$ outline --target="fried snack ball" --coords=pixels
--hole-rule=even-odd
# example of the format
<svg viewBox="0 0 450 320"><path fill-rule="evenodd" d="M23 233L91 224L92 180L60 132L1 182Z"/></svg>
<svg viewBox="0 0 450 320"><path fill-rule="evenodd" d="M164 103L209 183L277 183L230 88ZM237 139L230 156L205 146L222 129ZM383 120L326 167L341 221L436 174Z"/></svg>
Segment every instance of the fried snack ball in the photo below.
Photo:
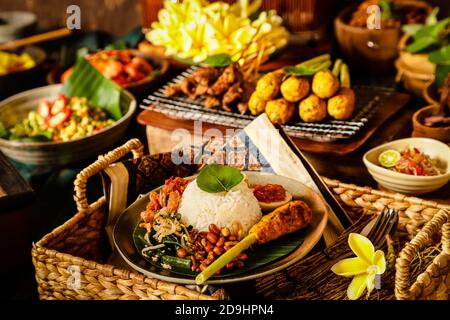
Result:
<svg viewBox="0 0 450 320"><path fill-rule="evenodd" d="M265 111L267 102L260 97L256 91L251 95L251 96L248 103L249 111L250 109L251 114L256 116L257 115L261 114Z"/></svg>
<svg viewBox="0 0 450 320"><path fill-rule="evenodd" d="M257 81L256 91L261 98L266 101L272 100L279 94L280 88L284 75L283 73L279 72L272 72L265 75Z"/></svg>
<svg viewBox="0 0 450 320"><path fill-rule="evenodd" d="M329 115L338 120L344 120L349 119L352 115L354 110L355 104L355 95L353 90L349 88L341 88L336 95L335 95L328 100L328 104L327 109Z"/></svg>
<svg viewBox="0 0 450 320"><path fill-rule="evenodd" d="M304 98L308 95L310 89L310 85L308 80L303 77L291 76L281 84L281 92L283 96L287 101L291 102L295 102L299 101Z"/></svg>
<svg viewBox="0 0 450 320"><path fill-rule="evenodd" d="M325 101L320 98L314 94L310 94L307 98L301 101L299 105L299 114L302 120L306 122L317 122L321 121L326 118L327 114L327 107Z"/></svg>
<svg viewBox="0 0 450 320"><path fill-rule="evenodd" d="M313 77L312 84L312 89L313 93L317 95L320 98L324 99L332 97L336 92L339 88L340 84L336 76L329 70L318 71Z"/></svg>
<svg viewBox="0 0 450 320"><path fill-rule="evenodd" d="M266 113L273 124L284 124L288 122L293 116L295 112L295 108L294 104L289 102L283 98L274 100L268 101L266 105Z"/></svg>

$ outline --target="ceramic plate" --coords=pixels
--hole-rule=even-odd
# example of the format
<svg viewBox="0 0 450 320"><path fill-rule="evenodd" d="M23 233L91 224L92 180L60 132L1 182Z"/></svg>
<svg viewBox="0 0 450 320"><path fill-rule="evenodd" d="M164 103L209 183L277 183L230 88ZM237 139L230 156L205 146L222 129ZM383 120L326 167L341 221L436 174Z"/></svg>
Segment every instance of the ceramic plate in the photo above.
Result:
<svg viewBox="0 0 450 320"><path fill-rule="evenodd" d="M243 273L234 273L227 276L225 272L221 277L213 277L207 282L210 284L219 284L246 281L251 280L265 276L286 268L299 260L307 254L316 244L320 239L327 223L328 212L328 207L319 195L309 188L298 181L284 177L270 174L250 172L246 172L250 185L274 183L282 185L286 190L292 194L294 199L300 199L306 202L312 209L313 213L311 222L309 226L299 231L297 235L299 240L298 246L289 253L267 264L254 268L249 268ZM137 249L134 242L133 235L136 226L140 220L140 214L145 208L148 202L148 196L146 195L134 203L121 214L116 223L113 232L114 243L120 254L127 263L134 269L148 276L170 282L184 284L195 284L195 275L185 275L161 268L151 263L143 257ZM247 251L251 256L251 250Z"/></svg>

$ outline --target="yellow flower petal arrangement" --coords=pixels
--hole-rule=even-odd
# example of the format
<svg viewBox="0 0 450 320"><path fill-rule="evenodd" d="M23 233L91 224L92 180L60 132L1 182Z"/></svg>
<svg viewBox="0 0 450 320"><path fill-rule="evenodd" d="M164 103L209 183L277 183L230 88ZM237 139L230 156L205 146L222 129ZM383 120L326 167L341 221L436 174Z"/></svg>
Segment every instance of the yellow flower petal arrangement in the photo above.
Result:
<svg viewBox="0 0 450 320"><path fill-rule="evenodd" d="M384 273L386 269L386 262L384 253L381 249L376 251L373 245L369 239L357 233L350 233L348 240L348 243L352 251L355 253L356 257L344 259L333 265L331 269L335 274L347 277L354 277L347 290L347 297L351 300L359 299L367 287L367 297L371 293L375 286L375 277Z"/></svg>
<svg viewBox="0 0 450 320"><path fill-rule="evenodd" d="M167 55L192 60L195 64L204 61L208 56L225 53L231 55L234 61L239 61L242 57L255 58L262 48L264 56L270 55L278 49L283 47L288 43L289 33L282 25L282 19L274 10L260 12L256 19L251 19L260 8L262 1L256 0L251 3L247 0L242 0L232 5L222 2L210 3L204 0L186 0L178 2L166 0L163 8L158 14L158 21L153 23L150 30L145 37L154 45L163 46Z"/></svg>

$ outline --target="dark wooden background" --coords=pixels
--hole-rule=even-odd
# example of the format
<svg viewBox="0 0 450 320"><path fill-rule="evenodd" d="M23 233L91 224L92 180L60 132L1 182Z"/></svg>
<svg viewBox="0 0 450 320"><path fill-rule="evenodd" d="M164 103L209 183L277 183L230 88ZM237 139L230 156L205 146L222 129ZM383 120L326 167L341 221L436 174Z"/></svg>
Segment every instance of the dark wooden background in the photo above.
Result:
<svg viewBox="0 0 450 320"><path fill-rule="evenodd" d="M39 26L46 28L55 28L65 25L66 13L67 6L74 4L80 6L81 10L82 30L99 30L108 32L117 35L125 33L137 26L142 24L141 2L145 3L146 10L145 15L151 20L155 18L158 10L162 5L162 0L0 0L0 11L19 10L27 10L35 13L38 17ZM308 28L314 29L318 27L317 21L313 22L307 18L303 18L306 14L308 10L317 12L319 24L330 23L332 20L332 16L338 12L339 8L353 2L359 2L352 0L275 0L264 0L265 6L278 9L286 20L291 22L301 24L297 29ZM450 4L450 0L433 0L428 2L435 6L436 5L441 6L441 15L449 15ZM302 10L302 14L292 12L294 7ZM225 0L228 2L234 2L231 0Z"/></svg>
<svg viewBox="0 0 450 320"><path fill-rule="evenodd" d="M141 14L139 0L0 0L0 11L21 10L31 11L37 15L39 27L46 28L55 28L65 26L67 7L71 5L78 5L81 10L81 24L82 30L96 30L105 31L117 35L127 33L135 27L141 24ZM160 0L151 0L156 2Z"/></svg>

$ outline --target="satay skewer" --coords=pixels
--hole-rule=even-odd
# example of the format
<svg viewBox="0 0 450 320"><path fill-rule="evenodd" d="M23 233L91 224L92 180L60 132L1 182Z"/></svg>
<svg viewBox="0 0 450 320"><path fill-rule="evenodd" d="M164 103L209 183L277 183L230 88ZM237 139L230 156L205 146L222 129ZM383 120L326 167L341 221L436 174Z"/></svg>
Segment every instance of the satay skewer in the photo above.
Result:
<svg viewBox="0 0 450 320"><path fill-rule="evenodd" d="M287 234L295 232L309 224L311 220L312 214L311 210L307 204L299 199L288 203L276 209L271 213L265 216L256 224L251 228L248 235L228 251L221 255L216 260L197 276L195 280L197 284L202 284L206 281L218 271L236 258L241 253L255 243L263 244L276 239Z"/></svg>

